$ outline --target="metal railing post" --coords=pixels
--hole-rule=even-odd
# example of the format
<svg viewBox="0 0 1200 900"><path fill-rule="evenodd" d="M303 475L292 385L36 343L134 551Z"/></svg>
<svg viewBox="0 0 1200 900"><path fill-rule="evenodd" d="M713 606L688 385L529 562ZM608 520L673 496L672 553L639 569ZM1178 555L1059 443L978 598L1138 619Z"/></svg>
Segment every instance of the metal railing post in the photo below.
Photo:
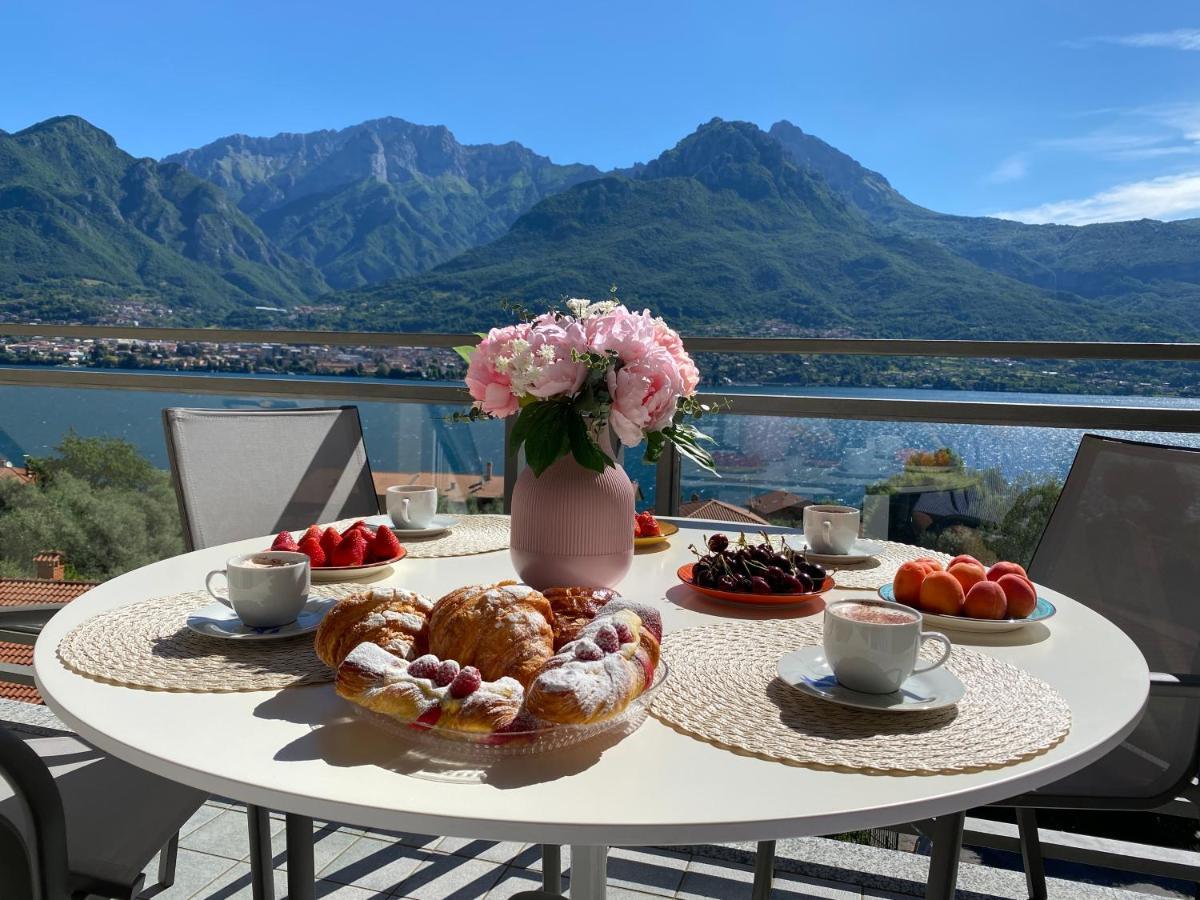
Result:
<svg viewBox="0 0 1200 900"><path fill-rule="evenodd" d="M655 482L655 511L656 515L673 516L678 515L681 502L681 458L673 445L667 444L657 462Z"/></svg>
<svg viewBox="0 0 1200 900"><path fill-rule="evenodd" d="M519 459L517 454L513 452L511 445L511 435L515 422L516 416L509 416L504 421L504 484L503 509L506 514L511 514L512 497L518 473Z"/></svg>

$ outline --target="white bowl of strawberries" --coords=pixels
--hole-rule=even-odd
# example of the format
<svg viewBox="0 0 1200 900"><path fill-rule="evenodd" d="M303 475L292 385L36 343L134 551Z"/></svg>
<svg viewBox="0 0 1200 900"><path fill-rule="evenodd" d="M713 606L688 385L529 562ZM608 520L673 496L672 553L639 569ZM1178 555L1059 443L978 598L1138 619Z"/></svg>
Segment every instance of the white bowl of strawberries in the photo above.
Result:
<svg viewBox="0 0 1200 900"><path fill-rule="evenodd" d="M356 579L380 572L406 555L406 551L390 528L385 525L373 526L359 519L341 531L336 525L313 525L303 532L279 532L270 549L305 553L310 559L312 582L323 583Z"/></svg>

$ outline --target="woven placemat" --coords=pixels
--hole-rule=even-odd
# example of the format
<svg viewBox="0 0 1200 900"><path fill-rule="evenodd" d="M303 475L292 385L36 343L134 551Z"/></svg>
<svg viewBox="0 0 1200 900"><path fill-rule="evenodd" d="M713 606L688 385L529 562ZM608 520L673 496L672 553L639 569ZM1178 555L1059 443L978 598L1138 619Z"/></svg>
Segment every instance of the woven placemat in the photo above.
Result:
<svg viewBox="0 0 1200 900"><path fill-rule="evenodd" d="M658 719L692 736L732 750L794 765L882 774L946 774L1000 767L1039 754L1060 742L1070 730L1070 710L1065 700L1050 686L1019 669L980 652L955 645L947 667L965 683L967 693L955 706L932 712L882 713L843 707L805 695L777 678L776 663L784 653L821 642L821 622L805 620L718 624L683 630L666 636L662 649L672 671L654 699L651 711Z"/></svg>
<svg viewBox="0 0 1200 900"><path fill-rule="evenodd" d="M855 565L839 566L824 563L826 569L833 575L836 586L848 589L868 589L875 590L893 581L897 570L905 562L918 558L927 557L936 559L944 564L953 558L947 554L908 544L887 541L883 551L874 558Z"/></svg>
<svg viewBox="0 0 1200 900"><path fill-rule="evenodd" d="M405 537L401 531L397 533L409 557L420 558L453 557L483 553L509 548L510 540L510 518L505 515L484 514L456 515L458 522L448 533L423 539Z"/></svg>
<svg viewBox="0 0 1200 900"><path fill-rule="evenodd" d="M156 598L120 607L85 620L63 637L56 650L60 661L72 671L101 681L145 689L193 692L230 692L274 689L333 680L333 673L315 656L312 633L277 640L239 641L210 638L192 632L185 624L188 613L213 601L205 591L195 591ZM342 597L360 589L350 583L313 586L311 597Z"/></svg>

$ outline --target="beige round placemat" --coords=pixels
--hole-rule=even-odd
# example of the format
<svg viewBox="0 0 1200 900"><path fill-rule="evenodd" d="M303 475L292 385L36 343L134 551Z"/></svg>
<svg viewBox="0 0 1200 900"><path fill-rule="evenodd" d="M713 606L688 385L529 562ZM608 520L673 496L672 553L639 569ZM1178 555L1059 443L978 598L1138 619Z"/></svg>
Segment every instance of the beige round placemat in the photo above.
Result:
<svg viewBox="0 0 1200 900"><path fill-rule="evenodd" d="M401 530L396 533L406 550L409 557L420 558L451 557L477 554L509 548L510 536L509 517L505 515L485 514L462 515L452 514L459 522L447 533L427 538L406 538Z"/></svg>
<svg viewBox="0 0 1200 900"><path fill-rule="evenodd" d="M776 664L783 654L821 641L821 621L806 620L719 624L683 630L666 636L662 649L672 672L654 699L651 712L662 721L690 735L731 750L795 765L883 774L945 774L999 767L1036 755L1060 742L1070 729L1070 710L1065 700L1048 685L1017 668L985 654L956 645L947 667L965 683L966 695L953 707L932 712L882 713L848 708L811 698L776 678Z"/></svg>
<svg viewBox="0 0 1200 900"><path fill-rule="evenodd" d="M151 599L123 606L85 620L69 632L57 646L58 657L66 667L82 675L125 686L158 690L197 692L228 692L277 689L297 685L330 681L334 675L314 654L312 633L277 640L243 641L210 638L195 633L186 627L187 614L213 601L206 592L196 591ZM360 589L351 584L331 584L313 588L312 597L341 597Z"/></svg>
<svg viewBox="0 0 1200 900"><path fill-rule="evenodd" d="M927 557L936 559L944 564L953 558L947 554L908 544L887 541L883 551L876 557L855 565L840 566L824 563L825 567L833 576L838 587L850 589L868 589L875 590L893 581L897 570L903 563L918 558Z"/></svg>

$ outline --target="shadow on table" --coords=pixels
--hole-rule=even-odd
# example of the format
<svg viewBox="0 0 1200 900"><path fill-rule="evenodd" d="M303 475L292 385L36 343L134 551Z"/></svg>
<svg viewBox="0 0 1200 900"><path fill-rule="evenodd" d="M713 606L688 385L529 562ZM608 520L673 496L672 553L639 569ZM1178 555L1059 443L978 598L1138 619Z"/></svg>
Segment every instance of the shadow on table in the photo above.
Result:
<svg viewBox="0 0 1200 900"><path fill-rule="evenodd" d="M348 702L337 696L329 685L287 688L259 704L253 713L260 718L282 720L309 726L311 730L278 750L274 758L281 761L322 760L335 767L379 767L402 774L433 780L491 784L502 789L516 788L578 774L594 765L608 749L628 735L628 729L618 728L581 743L548 753L488 758L486 750L474 749L459 755L450 744L446 752L434 752L427 739L417 744L403 737L403 726L382 727L355 713Z"/></svg>
<svg viewBox="0 0 1200 900"><path fill-rule="evenodd" d="M777 677L767 685L767 696L779 710L781 724L795 731L833 741L862 739L870 736L916 734L944 728L957 718L957 706L923 712L881 713L851 709L806 696Z"/></svg>
<svg viewBox="0 0 1200 900"><path fill-rule="evenodd" d="M717 617L750 621L772 619L795 619L808 617L823 612L825 604L823 599L818 598L793 606L758 606L714 599L701 594L682 584L669 588L664 595L668 603L681 608Z"/></svg>
<svg viewBox="0 0 1200 900"><path fill-rule="evenodd" d="M1030 624L1014 631L995 633L981 633L960 631L942 626L936 626L926 622L926 630L942 631L955 644L980 647L1001 647L1034 645L1045 641L1051 637L1051 628L1039 622Z"/></svg>

